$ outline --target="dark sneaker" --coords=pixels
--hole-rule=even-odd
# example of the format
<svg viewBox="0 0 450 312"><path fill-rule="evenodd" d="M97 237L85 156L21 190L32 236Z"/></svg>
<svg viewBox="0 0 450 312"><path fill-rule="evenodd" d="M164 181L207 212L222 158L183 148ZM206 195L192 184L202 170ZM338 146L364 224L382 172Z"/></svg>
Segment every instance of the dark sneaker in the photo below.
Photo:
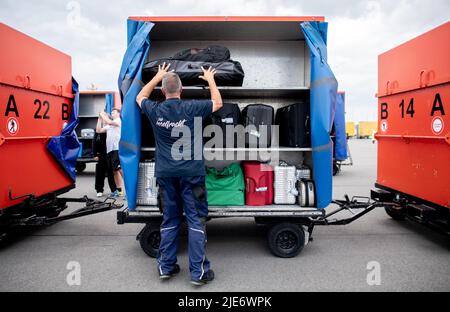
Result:
<svg viewBox="0 0 450 312"><path fill-rule="evenodd" d="M215 275L213 270L211 268L208 272L203 275L202 279L198 280L191 280L191 282L193 285L200 286L204 285L214 280Z"/></svg>
<svg viewBox="0 0 450 312"><path fill-rule="evenodd" d="M175 266L173 270L171 272L167 273L163 273L159 270L158 269L159 273L160 279L166 280L164 279L169 279L174 276L178 274L180 271L180 266L177 264L175 264Z"/></svg>

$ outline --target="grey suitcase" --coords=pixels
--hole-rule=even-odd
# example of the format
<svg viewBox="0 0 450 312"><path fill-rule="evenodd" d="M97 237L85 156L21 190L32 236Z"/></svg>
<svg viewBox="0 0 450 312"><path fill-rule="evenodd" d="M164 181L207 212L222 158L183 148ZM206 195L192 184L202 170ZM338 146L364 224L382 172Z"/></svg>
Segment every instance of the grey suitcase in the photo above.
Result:
<svg viewBox="0 0 450 312"><path fill-rule="evenodd" d="M299 193L298 198L299 205L303 207L313 207L316 205L315 200L315 187L313 181L299 181L298 184L298 189Z"/></svg>
<svg viewBox="0 0 450 312"><path fill-rule="evenodd" d="M252 104L246 106L242 111L241 117L242 117L244 127L246 127L245 137L245 141L246 147L258 147L265 148L271 146L271 141L274 117L274 108L268 105L260 104Z"/></svg>
<svg viewBox="0 0 450 312"><path fill-rule="evenodd" d="M155 170L155 162L143 162L139 164L138 184L137 193L137 205L146 206L157 206L157 200L158 188L156 183Z"/></svg>
<svg viewBox="0 0 450 312"><path fill-rule="evenodd" d="M95 130L94 129L90 129L88 128L86 129L82 129L81 132L81 136L82 138L86 138L93 139L95 134Z"/></svg>
<svg viewBox="0 0 450 312"><path fill-rule="evenodd" d="M274 168L274 204L295 204L298 193L296 186L297 179L296 178L296 166L290 166L283 164Z"/></svg>
<svg viewBox="0 0 450 312"><path fill-rule="evenodd" d="M303 180L310 180L312 179L311 174L311 170L308 166L304 165L302 165L296 169L296 177L298 181Z"/></svg>

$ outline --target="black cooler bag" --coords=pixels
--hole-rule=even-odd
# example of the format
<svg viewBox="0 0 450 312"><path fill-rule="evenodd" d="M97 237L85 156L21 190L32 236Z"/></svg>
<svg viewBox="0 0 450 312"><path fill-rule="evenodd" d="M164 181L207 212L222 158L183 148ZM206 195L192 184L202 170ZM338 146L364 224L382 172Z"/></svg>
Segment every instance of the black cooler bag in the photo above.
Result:
<svg viewBox="0 0 450 312"><path fill-rule="evenodd" d="M259 147L263 148L271 146L271 137L272 127L274 119L274 111L273 107L267 105L261 104L253 104L245 107L242 112L242 118L244 127L246 127L245 140L247 147ZM266 133L267 139L265 140L262 136ZM252 126L253 129L247 128L248 126ZM265 130L263 132L263 126ZM256 146L254 145L256 142Z"/></svg>
<svg viewBox="0 0 450 312"><path fill-rule="evenodd" d="M216 125L220 127L222 131L223 135L223 146L215 146L220 148L227 147L227 137L233 136L233 143L230 147L237 147L238 139L238 133L234 132L234 127L241 123L241 112L238 104L228 103L224 103L223 107L219 110L215 112L210 116L206 122L206 125ZM227 126L232 126L231 129L227 130ZM212 138L205 138L205 141L208 141Z"/></svg>
<svg viewBox="0 0 450 312"><path fill-rule="evenodd" d="M226 47L218 46L209 46L204 49L188 49L180 52L171 57L157 60L147 60L143 67L142 74L143 83L147 83L155 76L158 71L158 66L164 63L171 64L169 70L174 70L179 76L184 86L205 86L207 82L197 77L203 74L201 67L207 68L211 66L216 69L215 79L217 86L242 86L244 77L244 72L240 63L230 59L230 55L229 51Z"/></svg>
<svg viewBox="0 0 450 312"><path fill-rule="evenodd" d="M301 102L284 107L277 110L276 120L276 124L279 125L279 136L280 146L305 148L311 146L310 133L310 105L306 102Z"/></svg>
<svg viewBox="0 0 450 312"><path fill-rule="evenodd" d="M141 114L141 121L142 119L141 126L141 147L146 148L154 148L156 144L155 143L155 139L153 129L151 125L150 121L146 115L145 114Z"/></svg>

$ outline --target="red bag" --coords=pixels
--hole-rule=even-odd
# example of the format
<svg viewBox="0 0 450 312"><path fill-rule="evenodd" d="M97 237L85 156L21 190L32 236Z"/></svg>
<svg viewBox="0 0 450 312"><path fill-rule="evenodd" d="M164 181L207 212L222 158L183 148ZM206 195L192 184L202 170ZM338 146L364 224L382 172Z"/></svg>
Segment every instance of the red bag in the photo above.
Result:
<svg viewBox="0 0 450 312"><path fill-rule="evenodd" d="M246 182L246 194L245 198L246 202L246 205L255 206L271 205L273 202L273 192L274 174L272 166L265 164L257 162L244 162L243 164L244 174Z"/></svg>

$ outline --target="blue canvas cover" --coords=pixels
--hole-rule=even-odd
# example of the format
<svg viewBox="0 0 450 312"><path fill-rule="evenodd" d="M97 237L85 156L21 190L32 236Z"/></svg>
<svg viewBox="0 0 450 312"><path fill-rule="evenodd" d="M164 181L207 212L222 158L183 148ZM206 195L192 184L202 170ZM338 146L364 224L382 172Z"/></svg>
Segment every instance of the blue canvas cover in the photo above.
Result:
<svg viewBox="0 0 450 312"><path fill-rule="evenodd" d="M72 78L72 89L75 96L73 102L72 113L69 121L66 127L62 131L60 136L56 136L51 139L47 146L47 148L75 183L76 177L75 168L80 148L80 144L75 130L79 122L78 116L79 104L79 90L78 83Z"/></svg>
<svg viewBox="0 0 450 312"><path fill-rule="evenodd" d="M330 67L327 62L327 30L328 24L321 22L306 22L301 24L301 28L311 52L311 87L310 94L311 116L311 132L313 167L313 175L316 187L317 208L326 208L330 203L332 199L332 188L333 148L330 134L333 122L336 103L337 89L338 83Z"/></svg>
<svg viewBox="0 0 450 312"><path fill-rule="evenodd" d="M109 93L105 95L105 103L106 101L105 111L107 114L111 114L114 107L114 95L113 93Z"/></svg>
<svg viewBox="0 0 450 312"><path fill-rule="evenodd" d="M124 180L128 203L128 208L132 210L136 208L137 183L140 154L141 138L141 112L136 103L136 98L142 87L142 68L148 53L150 46L150 38L149 34L154 25L153 23L147 23L128 20L128 47L124 57L118 81L120 93L122 100L122 126L121 139L119 147L119 153L121 165L124 173Z"/></svg>
<svg viewBox="0 0 450 312"><path fill-rule="evenodd" d="M336 139L335 140L334 154L335 160L341 161L345 161L348 157L347 152L347 141L345 123L345 93L338 93L337 96L336 108L336 112L334 122Z"/></svg>
<svg viewBox="0 0 450 312"><path fill-rule="evenodd" d="M327 23L315 22L308 22L300 24L311 52L311 117L313 158L318 208L326 208L332 200L332 172L333 150L330 133L333 122L336 103L337 82L327 62ZM153 23L128 20L128 47L123 60L118 82L123 105L122 110L122 131L119 152L121 163L123 169L129 210L136 209L137 182L141 140L141 112L136 104L135 99L142 87L141 76L141 71L150 47L150 32L154 25Z"/></svg>

